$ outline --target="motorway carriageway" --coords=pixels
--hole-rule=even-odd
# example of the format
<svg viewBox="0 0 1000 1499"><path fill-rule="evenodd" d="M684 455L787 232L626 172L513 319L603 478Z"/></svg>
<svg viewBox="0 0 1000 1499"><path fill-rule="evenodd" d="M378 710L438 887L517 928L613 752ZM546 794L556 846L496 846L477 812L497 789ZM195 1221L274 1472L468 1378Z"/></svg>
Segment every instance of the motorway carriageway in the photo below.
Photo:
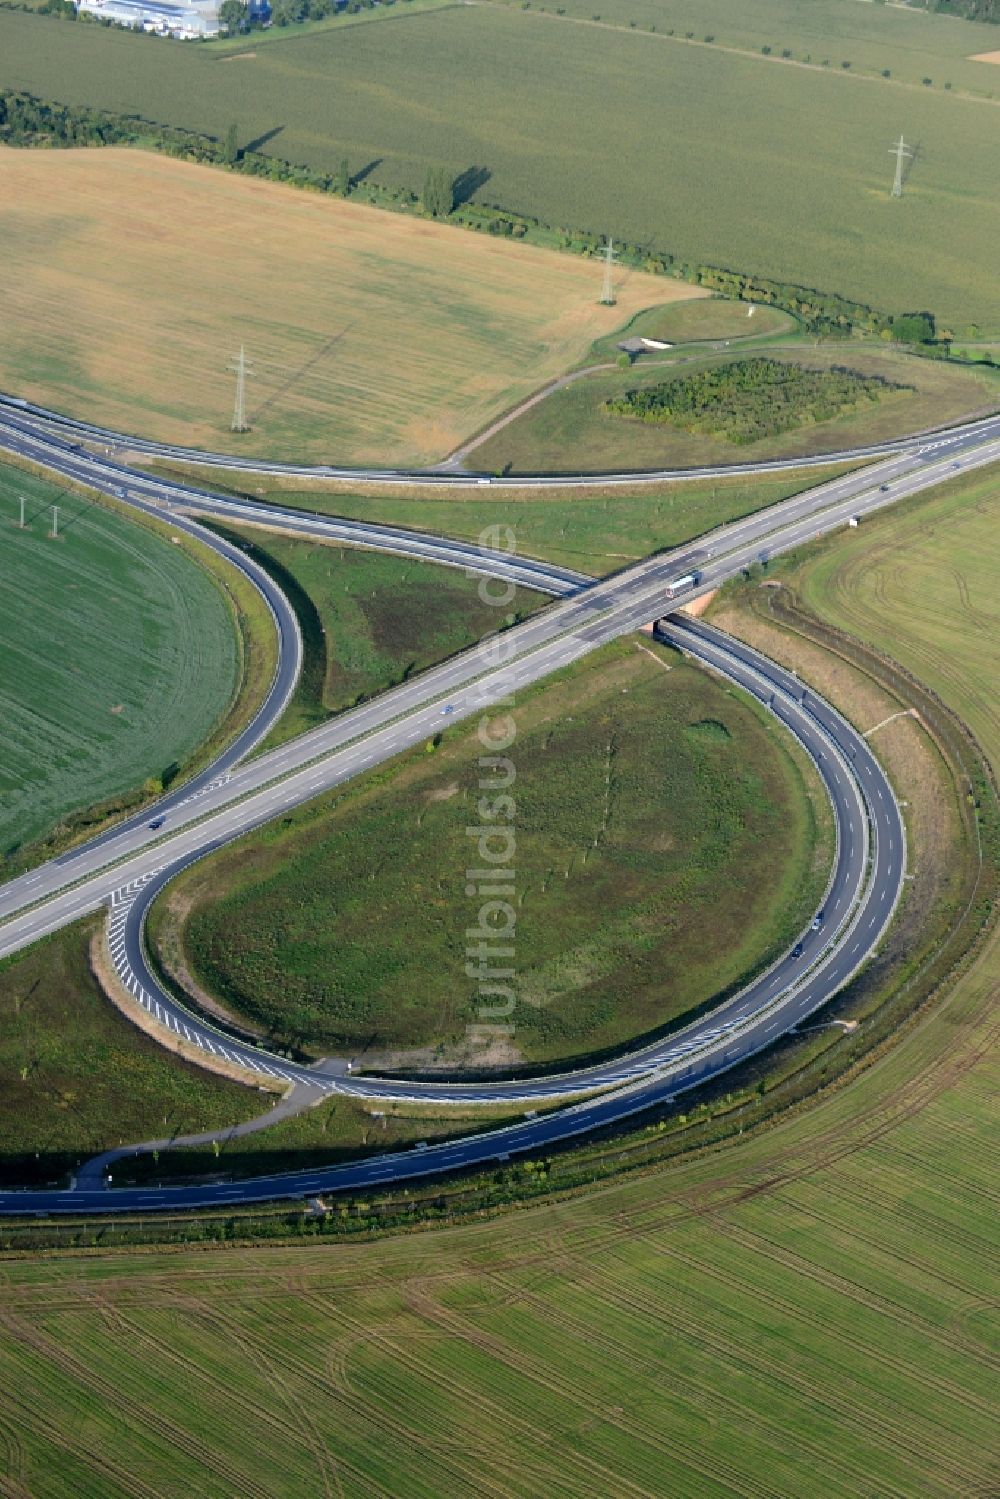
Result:
<svg viewBox="0 0 1000 1499"><path fill-rule="evenodd" d="M361 485L403 483L432 488L467 487L478 483L504 489L649 484L731 476L755 475L848 462L857 462L922 449L943 439L976 434L979 442L1000 436L1000 415L992 415L948 430L890 440L881 443L811 456L677 469L499 476L453 468L448 463L428 468L354 468L331 465L304 465L221 454L130 436L67 416L0 392L0 419L24 431L59 436L68 443L85 443L103 448L107 458L121 453L248 474L347 481Z"/></svg>

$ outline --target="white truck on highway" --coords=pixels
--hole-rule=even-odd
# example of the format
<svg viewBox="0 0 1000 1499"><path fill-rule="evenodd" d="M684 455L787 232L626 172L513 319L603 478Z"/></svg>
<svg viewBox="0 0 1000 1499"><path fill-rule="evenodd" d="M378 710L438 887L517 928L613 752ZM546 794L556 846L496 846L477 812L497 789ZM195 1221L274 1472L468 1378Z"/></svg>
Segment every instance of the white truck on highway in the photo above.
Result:
<svg viewBox="0 0 1000 1499"><path fill-rule="evenodd" d="M684 590L697 584L700 580L701 574L695 570L668 582L666 590L667 597L672 598Z"/></svg>

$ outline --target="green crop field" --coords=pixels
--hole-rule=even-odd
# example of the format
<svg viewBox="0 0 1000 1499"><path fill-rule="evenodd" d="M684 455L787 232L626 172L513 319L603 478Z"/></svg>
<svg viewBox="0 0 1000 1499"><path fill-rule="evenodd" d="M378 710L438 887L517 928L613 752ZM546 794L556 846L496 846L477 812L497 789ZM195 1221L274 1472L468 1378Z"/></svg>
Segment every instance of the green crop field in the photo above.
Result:
<svg viewBox="0 0 1000 1499"><path fill-rule="evenodd" d="M230 707L239 681L238 645L230 610L220 589L183 549L120 516L19 470L0 467L0 634L6 645L0 696L0 852L6 856L48 831L65 815L173 771L198 748ZM52 503L59 503L58 539L50 538ZM25 531L18 528L20 494L27 498Z"/></svg>
<svg viewBox="0 0 1000 1499"><path fill-rule="evenodd" d="M996 105L935 86L851 77L840 68L838 39L832 68L793 66L759 55L750 56L522 9L477 5L389 18L380 24L298 36L232 60L208 48L154 47L145 39L99 28L59 26L33 16L0 11L0 83L71 103L86 102L223 135L234 120L244 141L267 137L263 150L333 172L345 153L356 170L371 163L375 181L420 192L429 163L489 172L477 198L543 218L547 223L655 243L686 261L715 263L838 292L895 312L926 306L957 334L972 324L1000 333L1000 301L988 249L998 238L998 203L993 188L1000 119ZM901 201L890 198L893 163L887 150L902 130L918 150ZM976 51L984 28L925 16L923 34ZM973 63L985 89L1000 93L1000 76L990 64ZM862 7L830 1L830 15L862 18ZM910 24L894 7L883 23ZM822 27L826 12L808 7Z"/></svg>
<svg viewBox="0 0 1000 1499"><path fill-rule="evenodd" d="M963 92L985 99L1000 99L1000 77L995 66L975 59L975 55L997 51L997 28L989 24L956 24L952 18L900 5L862 4L857 0L692 0L602 0L599 24L649 33L650 41L669 41L681 48L711 47L749 52L779 68L782 64L878 79L878 87L891 89L901 110L907 108L907 91L929 87L922 81L929 76L932 88ZM566 21L594 25L594 7L585 0L560 0L558 12ZM552 14L557 8L547 2L530 8ZM507 0L516 7L522 0ZM767 74L769 88L774 74Z"/></svg>
<svg viewBox="0 0 1000 1499"><path fill-rule="evenodd" d="M862 401L855 411L741 445L720 434L688 431L627 421L607 411L606 402L620 400L628 390L640 389L746 357L732 354L641 359L634 368L590 375L555 391L472 450L468 463L482 469L535 473L697 465L835 452L920 430L995 408L1000 402L1000 378L992 371L968 370L859 344L786 351L768 347L766 358L824 371L837 366L903 388L886 388L875 402Z"/></svg>
<svg viewBox="0 0 1000 1499"><path fill-rule="evenodd" d="M517 708L516 795L518 999L508 1060L549 1060L617 1044L654 1030L746 978L788 938L818 896L827 877L829 812L808 770L749 704L670 652L634 641L610 648L528 695ZM477 818L477 736L460 727L432 754L411 755L370 784L327 798L190 870L175 886L186 960L201 985L275 1037L370 1058L400 1048L447 1048L448 1059L465 1058L466 1027L477 1020L477 983L465 974L464 933L479 909L466 892L465 870L477 862L466 828Z"/></svg>
<svg viewBox="0 0 1000 1499"><path fill-rule="evenodd" d="M480 581L454 569L381 553L285 538L256 528L218 527L222 534L251 550L284 587L295 606L302 629L305 657L298 690L268 743L289 738L335 713L377 693L473 644L498 627L498 610L479 596ZM545 600L539 595L520 588L503 617L523 618Z"/></svg>
<svg viewBox="0 0 1000 1499"><path fill-rule="evenodd" d="M996 1489L995 1100L1000 1081L995 1040L1000 947L996 934L958 985L867 1072L763 1133L561 1202L390 1241L141 1253L101 1251L4 1262L0 1298L0 1373L5 1389L3 1461L8 1482L44 1499L172 1492L398 1492L400 1472L414 1496L494 1491L530 1495L813 1495L916 1495L939 1499ZM889 513L821 550L804 575L812 599L934 682L1000 764L1000 726L991 685L1000 675L996 579L998 479L972 477L899 516Z"/></svg>
<svg viewBox="0 0 1000 1499"><path fill-rule="evenodd" d="M502 495L500 490L483 500L482 490L450 488L441 498L427 499L427 491L351 493L341 485L295 488L296 480L283 485L266 476L252 491L257 498L306 510L391 524L476 542L491 526L512 527L518 552L598 575L615 570L626 563L676 545L849 470L843 463L758 479L725 479L629 489L618 488L563 491L552 487ZM213 471L208 482L240 492L246 487L246 475ZM177 472L163 465L149 465L165 473ZM190 481L192 473L181 471L181 477Z"/></svg>
<svg viewBox="0 0 1000 1499"><path fill-rule="evenodd" d="M100 925L97 918L85 920L0 963L0 1185L63 1182L66 1173L88 1157L119 1144L230 1125L259 1113L263 1105L259 1092L212 1075L163 1050L155 1041L143 1035L113 1008L89 970L88 952L91 934Z"/></svg>

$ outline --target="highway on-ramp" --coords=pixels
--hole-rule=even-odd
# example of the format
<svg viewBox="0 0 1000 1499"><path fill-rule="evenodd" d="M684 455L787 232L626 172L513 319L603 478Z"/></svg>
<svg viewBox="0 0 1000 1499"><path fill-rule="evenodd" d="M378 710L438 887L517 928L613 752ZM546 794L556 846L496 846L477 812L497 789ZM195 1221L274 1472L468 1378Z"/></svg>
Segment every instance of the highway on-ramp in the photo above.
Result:
<svg viewBox="0 0 1000 1499"><path fill-rule="evenodd" d="M438 1146L396 1152L349 1165L201 1186L0 1193L0 1213L67 1213L187 1208L382 1185L503 1160L515 1152L533 1151L628 1118L737 1065L823 1006L860 966L891 920L905 871L905 832L892 790L863 737L788 672L699 622L663 622L663 637L757 696L802 743L817 765L837 814L838 849L820 920L802 935L800 953L787 952L770 970L707 1017L617 1063L553 1078L485 1085L414 1084L375 1079L329 1079L330 1089L370 1096L490 1102L512 1099L526 1103L577 1092L591 1095L555 1113ZM232 1049L233 1060L253 1063L252 1048L241 1048L188 1015L193 1030ZM317 1084L317 1073L303 1069L300 1080ZM284 1074L295 1081L297 1068Z"/></svg>

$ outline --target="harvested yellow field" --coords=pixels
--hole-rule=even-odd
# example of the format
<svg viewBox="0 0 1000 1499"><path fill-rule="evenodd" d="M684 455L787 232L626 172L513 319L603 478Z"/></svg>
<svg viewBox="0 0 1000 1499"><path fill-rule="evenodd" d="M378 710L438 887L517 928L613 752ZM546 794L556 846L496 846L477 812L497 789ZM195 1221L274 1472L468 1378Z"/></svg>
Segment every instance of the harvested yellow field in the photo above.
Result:
<svg viewBox="0 0 1000 1499"><path fill-rule="evenodd" d="M594 339L612 331L643 307L701 294L687 285L638 272L623 273L616 308L598 306L602 270L594 262L137 151L114 149L45 152L0 149L0 241L4 249L4 316L0 355L1 388L116 428L170 441L284 458L393 464L437 461L484 423L580 358ZM226 369L242 344L254 370L247 387L248 435L230 433L235 378Z"/></svg>

